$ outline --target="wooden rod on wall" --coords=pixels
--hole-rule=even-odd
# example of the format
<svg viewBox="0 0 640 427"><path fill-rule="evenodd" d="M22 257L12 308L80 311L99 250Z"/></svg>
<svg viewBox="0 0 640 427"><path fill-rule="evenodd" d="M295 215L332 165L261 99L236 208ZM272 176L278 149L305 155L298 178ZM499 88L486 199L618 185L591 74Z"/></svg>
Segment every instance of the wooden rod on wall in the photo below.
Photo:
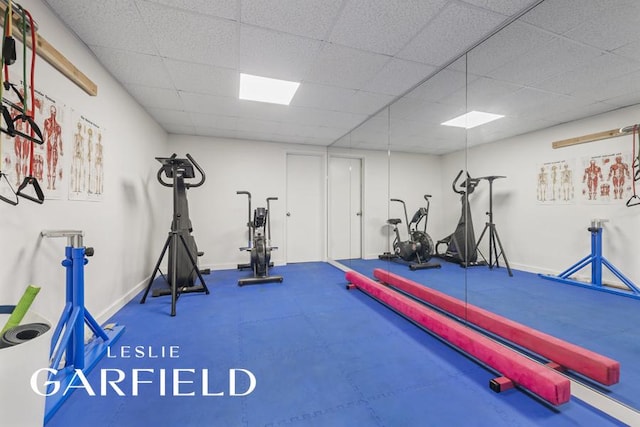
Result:
<svg viewBox="0 0 640 427"><path fill-rule="evenodd" d="M36 53L56 69L91 96L96 96L98 90L97 85L84 74L70 61L47 41L36 32ZM13 21L13 28L12 35L24 43L27 43L27 47L31 47L31 37L27 34L27 40L22 39L21 27L22 25L21 18L14 12L12 19ZM0 2L0 13L4 14L7 6L4 2Z"/></svg>
<svg viewBox="0 0 640 427"><path fill-rule="evenodd" d="M623 133L619 128L610 130L586 135L553 142L551 147L554 149L566 147L574 145L596 141L621 136L627 133Z"/></svg>

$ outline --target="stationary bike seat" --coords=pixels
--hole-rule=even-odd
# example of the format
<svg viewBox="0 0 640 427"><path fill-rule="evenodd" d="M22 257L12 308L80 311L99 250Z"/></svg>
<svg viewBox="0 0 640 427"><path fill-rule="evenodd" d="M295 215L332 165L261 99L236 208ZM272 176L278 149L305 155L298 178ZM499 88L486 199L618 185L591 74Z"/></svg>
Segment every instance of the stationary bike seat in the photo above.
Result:
<svg viewBox="0 0 640 427"><path fill-rule="evenodd" d="M391 218L387 220L387 223L392 225L396 225L401 223L402 222L401 219L397 218Z"/></svg>

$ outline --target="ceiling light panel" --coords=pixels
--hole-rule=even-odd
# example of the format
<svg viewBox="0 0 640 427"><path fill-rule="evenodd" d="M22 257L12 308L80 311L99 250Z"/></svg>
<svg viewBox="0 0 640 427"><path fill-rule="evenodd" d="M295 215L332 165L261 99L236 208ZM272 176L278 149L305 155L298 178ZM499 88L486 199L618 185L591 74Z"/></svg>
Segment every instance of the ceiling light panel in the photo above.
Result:
<svg viewBox="0 0 640 427"><path fill-rule="evenodd" d="M239 99L248 100L285 105L289 105L298 88L300 83L257 76L241 73L240 76L240 82Z"/></svg>
<svg viewBox="0 0 640 427"><path fill-rule="evenodd" d="M442 123L440 124L447 126L459 127L469 129L479 126L504 117L503 115L477 111L472 111Z"/></svg>

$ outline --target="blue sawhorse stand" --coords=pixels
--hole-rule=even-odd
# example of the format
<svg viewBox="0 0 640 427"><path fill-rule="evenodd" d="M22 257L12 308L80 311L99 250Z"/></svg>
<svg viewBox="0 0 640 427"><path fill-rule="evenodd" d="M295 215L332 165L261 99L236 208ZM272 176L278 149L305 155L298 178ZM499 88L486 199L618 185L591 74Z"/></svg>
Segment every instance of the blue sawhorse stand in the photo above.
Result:
<svg viewBox="0 0 640 427"><path fill-rule="evenodd" d="M588 230L591 234L591 254L585 257L569 268L557 276L539 274L541 278L552 280L567 284L574 285L596 290L615 294L633 298L640 299L640 289L607 260L602 254L602 224L607 220L597 219L593 219ZM603 266L612 272L622 283L628 287L628 290L604 286L602 280ZM588 265L591 265L591 283L580 282L569 277Z"/></svg>
<svg viewBox="0 0 640 427"><path fill-rule="evenodd" d="M83 232L75 230L41 231L41 237L66 237L68 241L65 251L65 258L62 263L66 270L66 303L58 323L52 337L50 355L50 367L58 371L56 375L51 374L48 380L58 382L60 387L57 393L53 393L51 388L46 391L53 394L47 397L45 407L45 423L49 420L75 388L67 388L80 382L75 371L80 369L86 376L89 372L107 352L108 347L114 343L124 332L124 326L101 327L84 306L84 265L88 263L87 256L93 256L93 249L84 247L82 240ZM91 341L86 344L84 339L85 323L95 335ZM60 366L64 354L64 367Z"/></svg>

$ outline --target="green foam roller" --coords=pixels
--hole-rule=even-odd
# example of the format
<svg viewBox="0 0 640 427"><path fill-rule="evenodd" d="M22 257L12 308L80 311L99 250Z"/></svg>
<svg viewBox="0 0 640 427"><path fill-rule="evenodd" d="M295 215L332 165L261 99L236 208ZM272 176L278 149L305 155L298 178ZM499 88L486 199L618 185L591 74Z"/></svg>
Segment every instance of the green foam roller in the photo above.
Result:
<svg viewBox="0 0 640 427"><path fill-rule="evenodd" d="M4 334L8 329L18 326L27 312L41 288L29 285L7 321L7 322L0 333L0 335Z"/></svg>

